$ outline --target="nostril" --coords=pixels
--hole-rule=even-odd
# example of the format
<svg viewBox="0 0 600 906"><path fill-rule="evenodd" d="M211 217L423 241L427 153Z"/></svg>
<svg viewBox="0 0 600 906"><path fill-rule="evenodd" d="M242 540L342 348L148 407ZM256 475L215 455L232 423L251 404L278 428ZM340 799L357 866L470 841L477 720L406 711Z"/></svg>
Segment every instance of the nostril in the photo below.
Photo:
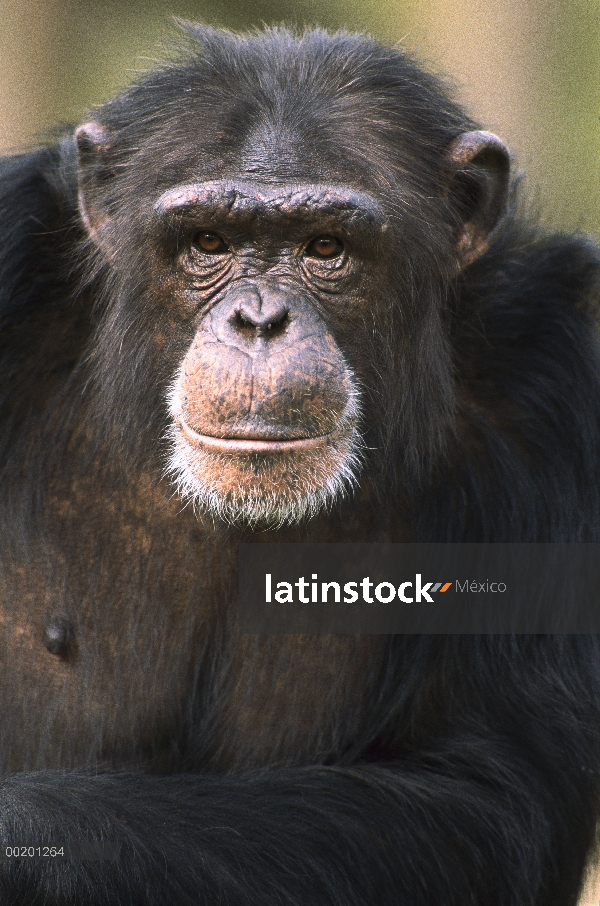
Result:
<svg viewBox="0 0 600 906"><path fill-rule="evenodd" d="M235 308L230 319L231 323L241 329L251 329L259 333L268 333L272 334L286 325L289 319L289 307L283 303L275 305L263 304L262 306L250 305L243 301Z"/></svg>
<svg viewBox="0 0 600 906"><path fill-rule="evenodd" d="M272 330L276 328L280 327L284 325L288 322L289 318L289 312L286 308L285 310L273 316L271 316L266 325L267 330Z"/></svg>
<svg viewBox="0 0 600 906"><path fill-rule="evenodd" d="M242 308L238 308L234 313L232 320L236 323L242 326L247 327L255 327L252 317L245 313Z"/></svg>
<svg viewBox="0 0 600 906"><path fill-rule="evenodd" d="M271 336L275 336L284 330L288 324L289 320L289 312L287 310L276 319L273 319L267 322L265 330L266 333Z"/></svg>
<svg viewBox="0 0 600 906"><path fill-rule="evenodd" d="M289 312L287 308L268 315L268 319L262 328L265 331L272 334L279 331L285 327L289 320Z"/></svg>

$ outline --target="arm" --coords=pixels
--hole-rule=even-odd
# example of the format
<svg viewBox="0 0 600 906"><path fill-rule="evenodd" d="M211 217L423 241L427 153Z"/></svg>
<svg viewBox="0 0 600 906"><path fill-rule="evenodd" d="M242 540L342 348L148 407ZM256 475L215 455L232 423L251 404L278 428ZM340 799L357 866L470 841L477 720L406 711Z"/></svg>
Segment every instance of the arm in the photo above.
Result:
<svg viewBox="0 0 600 906"><path fill-rule="evenodd" d="M2 840L11 843L56 843L83 839L123 841L119 862L34 861L0 862L3 902L19 904L149 904L311 904L400 904L458 903L513 904L555 902L557 876L580 874L595 827L589 805L590 785L582 773L579 790L572 782L551 784L504 741L472 736L399 764L271 770L251 777L97 775L45 773L14 775L0 787ZM558 852L556 833L560 833L561 865L550 865L550 853ZM472 764L482 766L475 777Z"/></svg>

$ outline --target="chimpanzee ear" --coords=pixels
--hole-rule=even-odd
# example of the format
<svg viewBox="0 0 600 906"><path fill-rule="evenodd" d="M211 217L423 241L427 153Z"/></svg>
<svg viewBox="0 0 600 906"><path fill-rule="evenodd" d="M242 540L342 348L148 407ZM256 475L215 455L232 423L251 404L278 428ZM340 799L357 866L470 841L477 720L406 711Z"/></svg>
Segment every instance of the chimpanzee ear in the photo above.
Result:
<svg viewBox="0 0 600 906"><path fill-rule="evenodd" d="M110 159L111 143L110 131L105 127L93 121L77 128L75 133L78 161L78 194L80 214L90 237L105 253L109 254L107 235L111 219L109 209L109 185L114 175L114 168Z"/></svg>
<svg viewBox="0 0 600 906"><path fill-rule="evenodd" d="M448 151L448 160L452 176L450 187L450 195L458 209L462 224L456 235L456 245L460 267L463 268L478 258L488 247L505 214L507 206L510 165L510 155L504 143L494 134L482 131L474 131L460 136L453 142Z"/></svg>

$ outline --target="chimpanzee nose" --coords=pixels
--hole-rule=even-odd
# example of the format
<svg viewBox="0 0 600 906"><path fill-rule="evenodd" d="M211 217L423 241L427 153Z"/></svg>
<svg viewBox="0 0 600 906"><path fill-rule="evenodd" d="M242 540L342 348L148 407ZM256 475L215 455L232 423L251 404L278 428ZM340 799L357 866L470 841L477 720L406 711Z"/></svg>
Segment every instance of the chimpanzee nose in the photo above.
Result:
<svg viewBox="0 0 600 906"><path fill-rule="evenodd" d="M248 287L242 290L233 305L233 310L229 320L234 327L241 331L251 329L261 334L276 334L288 320L290 306L285 292L278 289Z"/></svg>

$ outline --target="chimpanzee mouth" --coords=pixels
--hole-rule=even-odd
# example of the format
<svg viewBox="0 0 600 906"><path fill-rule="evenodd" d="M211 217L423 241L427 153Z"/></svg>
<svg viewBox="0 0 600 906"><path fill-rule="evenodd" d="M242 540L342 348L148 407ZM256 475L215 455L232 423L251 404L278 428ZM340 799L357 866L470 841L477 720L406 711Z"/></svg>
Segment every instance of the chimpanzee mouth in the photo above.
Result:
<svg viewBox="0 0 600 906"><path fill-rule="evenodd" d="M166 473L175 484L179 495L193 504L194 509L218 518L231 525L262 526L299 524L346 496L356 484L362 465L362 443L357 423L359 414L358 393L354 391L342 416L310 434L310 426L288 425L256 418L222 429L224 436L216 436L211 432L219 430L208 419L192 428L183 414L177 384L169 399L172 421L167 436L171 447Z"/></svg>
<svg viewBox="0 0 600 906"><path fill-rule="evenodd" d="M309 437L284 439L279 437L258 436L250 437L219 437L198 433L181 419L179 424L183 434L190 443L196 446L202 446L219 453L242 454L249 454L253 453L268 454L302 451L316 448L326 443L332 435L328 434Z"/></svg>

